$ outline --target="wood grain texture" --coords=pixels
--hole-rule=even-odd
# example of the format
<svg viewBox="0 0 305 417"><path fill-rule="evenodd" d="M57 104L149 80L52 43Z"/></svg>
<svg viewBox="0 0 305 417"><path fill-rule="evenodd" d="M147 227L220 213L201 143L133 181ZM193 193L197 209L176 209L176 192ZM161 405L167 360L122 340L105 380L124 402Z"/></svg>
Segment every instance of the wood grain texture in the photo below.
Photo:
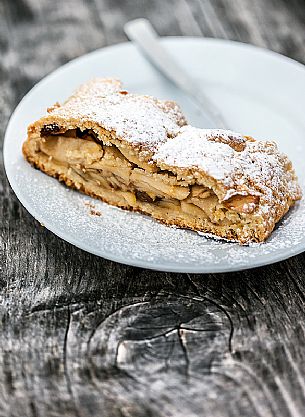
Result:
<svg viewBox="0 0 305 417"><path fill-rule="evenodd" d="M238 273L211 275L198 275L161 273L121 265L95 257L64 242L42 227L23 209L10 189L1 163L0 177L0 416L79 416L133 417L152 416L185 416L302 417L305 413L305 254L275 265ZM0 6L0 136L2 141L9 115L23 95L42 77L68 60L100 47L126 40L122 27L126 21L138 17L149 17L161 35L184 35L216 37L247 42L272 49L305 63L305 4L303 0L126 0L52 0L1 0Z"/></svg>

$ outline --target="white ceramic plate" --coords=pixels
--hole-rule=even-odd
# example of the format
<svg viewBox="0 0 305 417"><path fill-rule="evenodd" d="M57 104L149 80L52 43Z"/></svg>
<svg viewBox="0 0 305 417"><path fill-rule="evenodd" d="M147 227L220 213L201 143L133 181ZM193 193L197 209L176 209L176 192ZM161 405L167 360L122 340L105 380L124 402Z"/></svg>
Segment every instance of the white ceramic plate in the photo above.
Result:
<svg viewBox="0 0 305 417"><path fill-rule="evenodd" d="M22 158L21 145L26 136L27 125L41 116L47 107L57 101L62 101L81 83L93 77L113 76L123 80L127 88L133 91L177 100L187 115L189 122L200 127L207 127L203 118L190 101L165 80L149 65L132 44L127 43L99 50L75 60L52 73L35 86L24 98L16 109L10 120L5 137L4 155L5 167L10 184L21 202L32 215L47 228L63 239L91 253L122 263L165 271L190 272L222 272L239 270L272 263L289 257L305 250L305 204L301 202L290 212L265 244L247 247L203 237L193 232L166 227L145 216L117 209L68 189L55 180L30 167ZM221 40L184 38L169 38L163 40L164 44L187 71L197 80L198 84L219 107L230 124L231 129L262 139L276 139L281 149L290 156L299 175L301 183L305 183L305 70L302 65L280 55L248 45ZM102 216L90 215L90 204L94 205L95 210L100 212Z"/></svg>

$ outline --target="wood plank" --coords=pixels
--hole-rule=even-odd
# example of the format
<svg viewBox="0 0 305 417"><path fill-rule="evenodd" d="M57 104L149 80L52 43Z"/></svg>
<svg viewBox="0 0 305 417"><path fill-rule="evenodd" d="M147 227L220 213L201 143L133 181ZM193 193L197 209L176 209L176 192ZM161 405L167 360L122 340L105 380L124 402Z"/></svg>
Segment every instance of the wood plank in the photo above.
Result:
<svg viewBox="0 0 305 417"><path fill-rule="evenodd" d="M0 415L7 416L160 416L289 416L300 417L304 415L305 329L305 258L304 254L271 266L237 273L213 275L169 274L125 266L101 259L80 250L59 239L36 222L19 203L9 187L1 163L0 176L0 317ZM44 75L71 59L102 46L124 41L123 24L130 19L143 16L150 18L161 35L211 36L242 41L270 48L304 62L305 10L302 0L255 0L181 0L157 1L141 0L128 1L68 0L64 2L43 0L0 1L0 134L2 139L10 113L23 95Z"/></svg>

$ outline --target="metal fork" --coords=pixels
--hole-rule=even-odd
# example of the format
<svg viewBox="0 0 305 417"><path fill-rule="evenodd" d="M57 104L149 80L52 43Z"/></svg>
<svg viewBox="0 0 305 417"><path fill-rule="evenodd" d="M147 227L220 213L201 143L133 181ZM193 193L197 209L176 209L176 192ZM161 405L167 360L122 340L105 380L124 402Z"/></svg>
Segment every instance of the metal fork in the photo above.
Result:
<svg viewBox="0 0 305 417"><path fill-rule="evenodd" d="M223 116L219 110L204 93L197 84L182 68L167 51L159 40L159 36L149 21L142 18L127 22L124 27L124 30L129 39L133 41L138 46L145 56L166 78L177 86L181 90L185 93L196 103L200 110L209 120L214 127L219 128L227 128L227 124Z"/></svg>

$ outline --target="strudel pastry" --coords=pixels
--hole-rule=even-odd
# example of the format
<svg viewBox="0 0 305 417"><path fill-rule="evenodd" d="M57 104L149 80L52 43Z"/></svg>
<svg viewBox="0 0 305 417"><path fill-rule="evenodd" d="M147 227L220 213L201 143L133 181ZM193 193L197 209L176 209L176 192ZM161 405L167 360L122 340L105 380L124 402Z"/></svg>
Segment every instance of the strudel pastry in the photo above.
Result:
<svg viewBox="0 0 305 417"><path fill-rule="evenodd" d="M241 243L262 242L269 236L276 224L296 201L301 198L301 191L291 163L287 157L279 152L274 142L264 142L229 131L200 129L189 126L176 103L158 100L153 97L131 94L124 90L120 82L112 79L97 79L84 84L62 105L57 104L48 110L48 114L29 126L27 139L23 145L24 156L33 165L46 173L87 194L119 207L147 214L166 224L208 233L230 240L236 240Z"/></svg>

